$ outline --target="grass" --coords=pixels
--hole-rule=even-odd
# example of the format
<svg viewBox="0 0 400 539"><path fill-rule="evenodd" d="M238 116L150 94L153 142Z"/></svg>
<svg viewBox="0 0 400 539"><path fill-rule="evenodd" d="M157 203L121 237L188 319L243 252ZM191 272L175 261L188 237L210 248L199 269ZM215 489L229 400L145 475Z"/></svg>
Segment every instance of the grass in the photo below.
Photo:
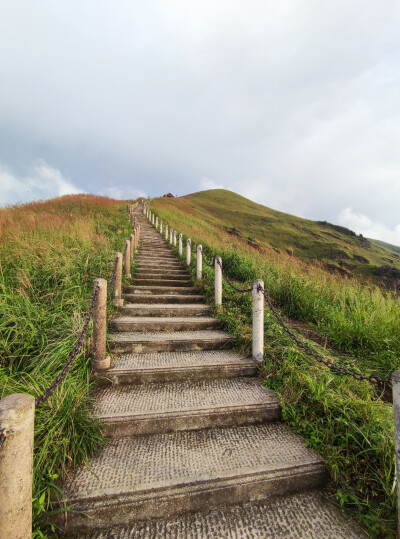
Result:
<svg viewBox="0 0 400 539"><path fill-rule="evenodd" d="M312 348L342 365L363 373L387 377L399 366L400 346L399 329L400 309L396 295L369 282L365 283L355 278L345 279L327 272L319 261L312 263L296 256L279 254L265 246L261 252L252 248L240 237L227 235L226 230L233 226L238 230L244 230L248 223L240 221L242 204L234 217L223 211L224 199L218 189L215 198L212 191L172 200L154 199L149 205L163 221L192 239L193 244L201 242L209 260L217 254L222 256L224 267L229 276L243 283L262 277L266 289L284 315L301 321L305 330L298 333ZM264 383L280 395L285 420L297 432L305 437L306 444L324 456L331 477L327 491L331 500L357 516L372 537L394 537L396 526L396 493L392 406L380 399L375 388L371 384L336 375L301 352L283 331L269 311L265 314L265 366ZM224 306L216 313L236 339L237 346L247 353L251 351L251 295L237 295L224 284ZM204 266L203 291L213 298L213 271ZM318 342L308 341L309 332L317 332ZM229 207L231 194L227 193Z"/></svg>
<svg viewBox="0 0 400 539"><path fill-rule="evenodd" d="M12 207L0 210L1 241L0 246L0 397L17 392L39 395L47 388L61 370L74 346L83 324L93 292L93 280L97 277L111 278L114 252L123 250L124 240L129 237L130 229L124 203L101 197L78 195L63 197L44 202ZM43 405L37 408L35 416L34 477L33 494L33 537L44 537L47 529L45 522L50 510L50 493L69 470L90 457L104 441L97 421L91 417L90 381L89 377L91 328L84 349L76 359L66 379Z"/></svg>

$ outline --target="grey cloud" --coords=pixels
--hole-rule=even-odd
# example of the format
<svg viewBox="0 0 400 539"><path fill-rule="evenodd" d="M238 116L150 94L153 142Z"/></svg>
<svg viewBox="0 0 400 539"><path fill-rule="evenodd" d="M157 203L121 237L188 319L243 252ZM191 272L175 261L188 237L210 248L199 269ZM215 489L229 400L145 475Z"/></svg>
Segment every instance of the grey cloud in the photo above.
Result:
<svg viewBox="0 0 400 539"><path fill-rule="evenodd" d="M198 190L203 185L222 185L274 208L309 217L334 220L347 206L392 229L398 224L400 154L399 40L399 9L396 0L341 0L329 3L318 0L277 2L220 1L216 2L150 1L146 3L91 1L77 3L21 2L4 1L0 21L0 79L8 83L0 85L0 161L14 168L43 157L85 191L112 192L125 196L137 191L158 195L170 190L181 194Z"/></svg>

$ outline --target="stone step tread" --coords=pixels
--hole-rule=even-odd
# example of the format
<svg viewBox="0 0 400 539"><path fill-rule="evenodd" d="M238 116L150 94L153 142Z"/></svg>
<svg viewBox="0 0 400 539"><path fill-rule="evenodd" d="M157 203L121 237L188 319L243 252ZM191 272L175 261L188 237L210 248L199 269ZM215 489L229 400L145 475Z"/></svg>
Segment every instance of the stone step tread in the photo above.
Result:
<svg viewBox="0 0 400 539"><path fill-rule="evenodd" d="M122 372L130 371L163 369L167 368L174 369L181 369L197 367L204 368L208 366L223 365L246 365L244 364L254 365L253 359L245 358L236 353L228 351L201 351L197 352L177 352L157 353L129 354L118 357L115 364L107 373Z"/></svg>
<svg viewBox="0 0 400 539"><path fill-rule="evenodd" d="M155 312L159 311L178 310L183 311L188 310L196 310L202 312L211 311L211 307L209 305L196 303L192 304L151 304L129 303L125 303L122 311L131 310L135 312L142 310L147 310L151 309Z"/></svg>
<svg viewBox="0 0 400 539"><path fill-rule="evenodd" d="M147 304L151 305L156 304L166 304L175 305L179 304L186 305L190 305L194 302L197 302L197 304L205 305L205 299L203 295L191 294L160 294L156 295L148 294L124 294L125 301L130 301L132 306L136 304L133 300L138 300L138 305L141 302L145 302L142 304Z"/></svg>
<svg viewBox="0 0 400 539"><path fill-rule="evenodd" d="M185 293L189 290L197 291L199 290L195 287L191 286L192 287L186 287L168 286L152 284L150 285L128 285L128 287L126 288L132 289L135 291L144 291L148 290L165 291L171 290L172 291L177 292L181 291L182 288L185 288Z"/></svg>
<svg viewBox="0 0 400 539"><path fill-rule="evenodd" d="M210 483L222 485L227 482L241 483L256 479L261 475L270 475L272 480L277 473L281 476L283 469L293 474L316 466L322 469L322 459L310 449L304 447L303 439L280 424L272 423L259 426L250 426L227 428L218 428L141 436L113 440L106 446L101 449L99 455L91 459L90 468L82 466L64 483L64 493L67 505L76 502L84 503L97 501L103 505L106 499L113 500L116 505L121 504L121 497L139 495L143 498L147 495L157 499L158 495L185 490L187 495L191 492L202 490ZM80 510L79 504L75 509Z"/></svg>
<svg viewBox="0 0 400 539"><path fill-rule="evenodd" d="M183 415L189 412L203 413L210 410L215 411L222 409L232 409L272 405L279 406L279 398L261 384L258 380L246 378L236 378L206 381L170 383L152 383L136 386L126 385L112 386L96 391L95 416L102 418L117 418L126 417L135 418L141 416L154 416Z"/></svg>
<svg viewBox="0 0 400 539"><path fill-rule="evenodd" d="M115 323L124 324L130 324L134 323L136 324L155 323L159 322L166 323L191 323L195 324L206 323L219 323L216 319L212 317L201 316L181 317L155 317L123 316L112 318L111 322Z"/></svg>
<svg viewBox="0 0 400 539"><path fill-rule="evenodd" d="M133 332L113 333L109 334L109 340L113 342L157 342L169 340L170 341L187 341L191 342L200 341L229 340L233 338L230 334L224 331L212 330L207 330L201 331L172 331L160 333L148 332Z"/></svg>
<svg viewBox="0 0 400 539"><path fill-rule="evenodd" d="M358 525L346 517L339 509L329 502L318 492L307 492L265 501L257 501L236 505L184 514L179 516L138 522L133 525L94 532L80 536L76 539L153 539L157 538L180 539L263 539L268 537L276 539L308 539L318 538L345 539L366 539L367 535Z"/></svg>

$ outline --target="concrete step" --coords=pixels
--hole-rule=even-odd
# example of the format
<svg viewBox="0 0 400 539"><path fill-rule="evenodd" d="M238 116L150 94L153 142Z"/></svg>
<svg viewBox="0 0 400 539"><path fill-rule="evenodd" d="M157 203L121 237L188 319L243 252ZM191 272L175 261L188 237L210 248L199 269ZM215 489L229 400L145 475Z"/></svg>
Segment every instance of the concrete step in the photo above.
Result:
<svg viewBox="0 0 400 539"><path fill-rule="evenodd" d="M136 265L137 274L153 275L162 276L168 276L183 275L188 276L188 271L182 267L184 266L177 267L165 268L163 267L162 271L157 271L157 268L154 268L154 266L142 266Z"/></svg>
<svg viewBox="0 0 400 539"><path fill-rule="evenodd" d="M178 294L149 295L131 294L125 294L124 298L127 302L132 304L136 303L143 304L183 304L204 303L205 301L204 296L192 294L188 295L184 293Z"/></svg>
<svg viewBox="0 0 400 539"><path fill-rule="evenodd" d="M203 428L239 426L278 420L281 415L279 399L256 379L243 378L191 382L163 383L152 383L133 386L129 385L112 386L100 389L96 393L95 416L101 419L103 426L102 430L105 435L112 438L177 431L198 430Z"/></svg>
<svg viewBox="0 0 400 539"><path fill-rule="evenodd" d="M140 304L142 303L134 304L126 303L120 310L121 314L125 316L136 317L171 317L173 316L182 317L204 316L212 314L212 310L210 306L206 304Z"/></svg>
<svg viewBox="0 0 400 539"><path fill-rule="evenodd" d="M76 539L126 539L131 538L150 539L160 538L177 539L247 539L251 538L258 539L268 538L281 539L329 538L342 539L366 539L367 535L358 525L346 518L341 511L317 492L305 492L266 501L256 501L213 509L184 514L177 517L158 518L150 521L139 521L132 525L100 531L90 532Z"/></svg>
<svg viewBox="0 0 400 539"><path fill-rule="evenodd" d="M232 346L233 340L232 336L223 331L211 330L207 331L197 331L154 333L115 333L109 334L109 343L111 351L115 354L156 352L177 351L191 351L228 349Z"/></svg>
<svg viewBox="0 0 400 539"><path fill-rule="evenodd" d="M160 332L183 331L201 330L216 329L220 327L220 323L214 317L168 317L134 317L124 316L111 319L108 326L113 330L120 332L151 332L156 331Z"/></svg>
<svg viewBox="0 0 400 539"><path fill-rule="evenodd" d="M137 270L139 270L152 272L158 268L162 268L164 272L164 270L181 270L179 271L185 270L184 266L178 261L174 262L165 262L161 261L156 263L141 263L140 261L136 263Z"/></svg>
<svg viewBox="0 0 400 539"><path fill-rule="evenodd" d="M198 288L191 286L187 287L177 286L170 286L148 285L144 286L139 285L135 286L131 286L127 287L127 295L170 295L181 294L187 295L194 294L198 294Z"/></svg>
<svg viewBox="0 0 400 539"><path fill-rule="evenodd" d="M152 279L142 278L135 275L133 281L133 285L129 285L125 287L124 291L131 292L137 286L152 286L185 287L189 287L193 286L192 282L191 282L186 275L186 279L166 279L162 278L156 279Z"/></svg>
<svg viewBox="0 0 400 539"><path fill-rule="evenodd" d="M112 368L106 372L100 381L100 385L119 384L135 384L155 382L168 382L214 380L224 378L233 378L241 376L254 376L257 372L256 364L250 359L244 359L238 354L231 351L202 351L198 352L174 352L160 353L132 354L119 357Z"/></svg>
<svg viewBox="0 0 400 539"><path fill-rule="evenodd" d="M173 274L166 274L162 272L158 273L152 273L150 274L146 272L139 272L135 274L135 279L145 279L152 282L160 280L167 281L184 280L184 281L189 279L188 271L184 270L180 270L180 271Z"/></svg>
<svg viewBox="0 0 400 539"><path fill-rule="evenodd" d="M326 479L326 473L320 457L304 446L302 439L280 424L269 423L259 426L217 428L116 439L102 449L97 457L91 459L90 466L81 466L64 485L65 504L74 510L68 513L65 530L71 534L82 528L92 529L131 524L139 520L169 517L191 511L208 510L221 505L239 503L291 494L322 485Z"/></svg>

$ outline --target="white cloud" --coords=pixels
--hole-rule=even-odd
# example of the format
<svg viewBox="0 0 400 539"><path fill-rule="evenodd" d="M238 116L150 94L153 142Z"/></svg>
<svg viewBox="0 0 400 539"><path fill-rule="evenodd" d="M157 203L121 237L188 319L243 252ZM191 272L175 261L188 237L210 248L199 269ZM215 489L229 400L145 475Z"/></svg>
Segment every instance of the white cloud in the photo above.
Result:
<svg viewBox="0 0 400 539"><path fill-rule="evenodd" d="M0 205L3 206L11 204L27 202L33 200L44 199L71 194L83 193L83 191L64 178L60 170L50 165L42 159L38 159L31 166L28 174L23 177L19 177L0 163Z"/></svg>
<svg viewBox="0 0 400 539"><path fill-rule="evenodd" d="M351 229L357 233L369 238L381 240L391 244L400 246L400 224L391 229L390 229L380 222L374 222L367 216L361 213L357 213L353 212L352 208L349 207L342 210L338 217L338 223Z"/></svg>
<svg viewBox="0 0 400 539"><path fill-rule="evenodd" d="M203 178L200 183L200 189L203 190L220 189L224 189L227 187L225 187L221 184L219 184L208 178Z"/></svg>
<svg viewBox="0 0 400 539"><path fill-rule="evenodd" d="M106 188L99 191L99 195L105 196L116 199L121 200L135 199L140 197L147 198L147 194L144 191L128 187L121 188L116 186L111 186Z"/></svg>

